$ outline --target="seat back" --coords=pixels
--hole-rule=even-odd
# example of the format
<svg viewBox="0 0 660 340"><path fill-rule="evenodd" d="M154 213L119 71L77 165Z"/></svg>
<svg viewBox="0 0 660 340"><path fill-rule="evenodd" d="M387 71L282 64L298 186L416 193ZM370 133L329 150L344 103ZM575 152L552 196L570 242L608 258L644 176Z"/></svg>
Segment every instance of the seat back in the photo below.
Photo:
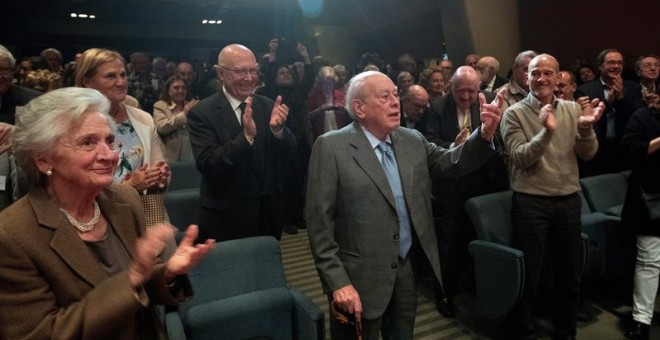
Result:
<svg viewBox="0 0 660 340"><path fill-rule="evenodd" d="M623 205L627 189L627 180L624 175L617 173L614 173L582 178L580 182L584 196L590 208L591 212L607 212L608 209Z"/></svg>
<svg viewBox="0 0 660 340"><path fill-rule="evenodd" d="M168 187L168 191L172 191L186 189L199 188L201 184L201 175L197 169L195 162L176 162L169 164L169 166L171 173L171 179Z"/></svg>
<svg viewBox="0 0 660 340"><path fill-rule="evenodd" d="M184 306L188 309L197 305L258 291L279 287L286 287L286 280L281 259L281 250L278 242L274 237L268 236L255 237L219 242L215 247L198 266L192 269L188 275L195 293L194 297Z"/></svg>
<svg viewBox="0 0 660 340"><path fill-rule="evenodd" d="M170 191L165 192L164 199L165 207L168 213L170 223L175 226L181 231L185 231L188 225L199 223L200 197L200 192L198 188L191 189L187 189Z"/></svg>
<svg viewBox="0 0 660 340"><path fill-rule="evenodd" d="M511 236L512 231L511 226L511 209L512 191L504 191L470 198L466 203L466 210L474 226L478 239L492 242L507 246L511 246L512 241Z"/></svg>

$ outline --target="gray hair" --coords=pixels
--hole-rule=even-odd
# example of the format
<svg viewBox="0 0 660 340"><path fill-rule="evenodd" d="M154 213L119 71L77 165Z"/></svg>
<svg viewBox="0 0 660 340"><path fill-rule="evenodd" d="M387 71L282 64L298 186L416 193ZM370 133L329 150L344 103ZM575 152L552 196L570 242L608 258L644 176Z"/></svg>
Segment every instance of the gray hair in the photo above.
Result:
<svg viewBox="0 0 660 340"><path fill-rule="evenodd" d="M352 107L352 101L356 99L360 100L364 98L363 89L366 82L366 78L377 75L383 75L383 73L376 71L366 71L360 73L355 76L349 81L349 85L346 91L345 100L345 107L353 119L357 117Z"/></svg>
<svg viewBox="0 0 660 340"><path fill-rule="evenodd" d="M530 60L536 57L538 54L536 51L532 50L528 50L526 51L520 52L516 57L514 61L514 66L518 66L523 65L523 62L525 58L530 58Z"/></svg>
<svg viewBox="0 0 660 340"><path fill-rule="evenodd" d="M0 60L8 60L10 65L12 68L15 67L15 59L10 51L2 45L0 45Z"/></svg>
<svg viewBox="0 0 660 340"><path fill-rule="evenodd" d="M17 164L22 168L32 186L37 186L43 183L42 175L34 162L33 157L41 157L51 154L55 149L58 143L58 139L71 132L83 114L91 110L96 110L104 114L112 130L116 128L114 121L108 114L110 103L106 97L96 90L87 88L69 87L51 91L32 100L16 115L15 129L12 135L12 145Z"/></svg>

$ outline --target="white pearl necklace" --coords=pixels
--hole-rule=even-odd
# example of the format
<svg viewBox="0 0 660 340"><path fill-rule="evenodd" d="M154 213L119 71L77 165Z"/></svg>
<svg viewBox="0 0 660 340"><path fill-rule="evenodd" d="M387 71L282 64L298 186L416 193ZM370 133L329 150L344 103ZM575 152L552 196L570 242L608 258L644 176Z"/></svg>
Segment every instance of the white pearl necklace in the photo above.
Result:
<svg viewBox="0 0 660 340"><path fill-rule="evenodd" d="M96 200L93 201L94 210L94 214L92 218L87 222L81 222L77 220L77 219L62 208L60 209L65 215L71 224L75 227L81 232L85 233L91 231L99 221L100 213L100 209L98 204Z"/></svg>

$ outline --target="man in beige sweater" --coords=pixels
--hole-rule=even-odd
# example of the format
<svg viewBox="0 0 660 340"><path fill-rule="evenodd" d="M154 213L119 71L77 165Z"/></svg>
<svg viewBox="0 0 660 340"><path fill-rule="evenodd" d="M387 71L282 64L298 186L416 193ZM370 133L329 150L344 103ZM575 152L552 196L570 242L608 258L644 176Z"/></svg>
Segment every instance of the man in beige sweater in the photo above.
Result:
<svg viewBox="0 0 660 340"><path fill-rule="evenodd" d="M509 171L513 193L512 209L513 245L524 252L525 258L526 285L521 301L502 330L510 339L528 339L532 333L529 324L533 297L537 287L544 256L550 256L553 264L555 282L553 304L555 339L574 339L576 335L576 316L580 283L579 275L581 244L581 200L577 193L579 189L577 157L587 160L596 155L598 143L592 126L601 116L605 105L594 100L583 111L577 103L557 99L553 94L559 71L557 59L549 55L541 54L531 60L528 73L530 92L526 98L507 109L501 122L502 135L510 156Z"/></svg>

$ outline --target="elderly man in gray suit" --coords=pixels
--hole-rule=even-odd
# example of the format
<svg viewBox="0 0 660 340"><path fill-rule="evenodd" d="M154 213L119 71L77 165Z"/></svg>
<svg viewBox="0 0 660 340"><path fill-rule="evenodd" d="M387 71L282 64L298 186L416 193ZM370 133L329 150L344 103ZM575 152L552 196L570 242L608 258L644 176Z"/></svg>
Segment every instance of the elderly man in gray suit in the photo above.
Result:
<svg viewBox="0 0 660 340"><path fill-rule="evenodd" d="M320 277L331 304L361 320L364 339L377 339L381 331L384 339L412 339L417 302L417 264L421 261L429 261L438 282L440 277L437 241L432 218L429 174L434 177L460 176L476 169L497 153L491 144L502 114L497 104L487 104L484 96L480 95L482 125L461 146L448 150L429 142L417 131L400 127L400 106L396 87L386 75L378 72L363 72L352 79L346 95L346 107L355 119L354 123L336 131L329 132L316 140L311 156L307 196L307 219L312 251ZM331 334L333 339L350 339L356 336L355 328L344 327L331 317Z"/></svg>

